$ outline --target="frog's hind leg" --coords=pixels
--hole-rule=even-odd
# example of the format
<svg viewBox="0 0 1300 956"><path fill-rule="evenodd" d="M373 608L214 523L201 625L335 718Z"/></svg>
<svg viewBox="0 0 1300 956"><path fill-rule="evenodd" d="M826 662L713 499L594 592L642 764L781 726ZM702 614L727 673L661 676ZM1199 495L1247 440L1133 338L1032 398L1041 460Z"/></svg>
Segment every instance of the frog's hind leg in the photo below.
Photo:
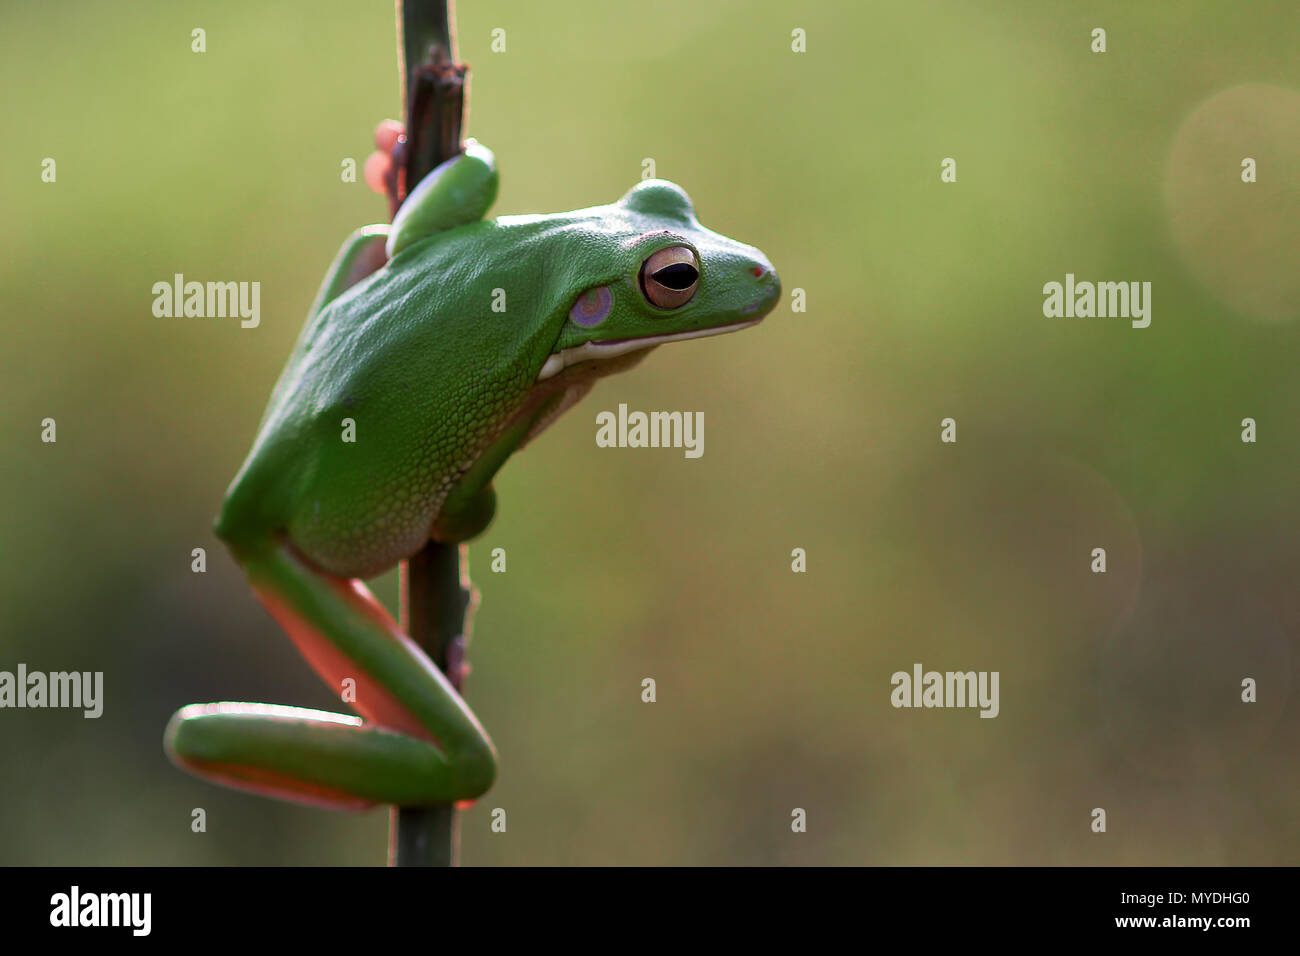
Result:
<svg viewBox="0 0 1300 956"><path fill-rule="evenodd" d="M273 796L337 808L360 808L376 804L425 805L471 799L486 791L495 777L495 752L486 734L448 680L359 582L329 576L310 566L286 545L274 543L240 555L257 593L318 674L337 690L348 677L356 683L354 709L367 720L314 710L242 703L196 705L179 710L167 728L166 749L179 766L217 782Z"/></svg>
<svg viewBox="0 0 1300 956"><path fill-rule="evenodd" d="M167 732L167 748L176 765L216 783L272 797L334 809L366 809L380 803L417 804L436 802L423 784L441 756L434 745L370 725L357 718L317 710L246 703L214 703L184 707L173 716Z"/></svg>

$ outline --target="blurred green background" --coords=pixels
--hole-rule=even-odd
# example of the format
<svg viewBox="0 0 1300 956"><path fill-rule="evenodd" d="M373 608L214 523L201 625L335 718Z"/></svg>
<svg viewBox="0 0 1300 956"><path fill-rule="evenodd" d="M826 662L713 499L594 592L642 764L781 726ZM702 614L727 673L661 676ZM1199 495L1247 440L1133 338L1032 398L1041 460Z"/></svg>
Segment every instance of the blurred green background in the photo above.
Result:
<svg viewBox="0 0 1300 956"><path fill-rule="evenodd" d="M690 192L705 225L763 248L781 274L787 299L756 331L659 350L634 372L609 379L502 472L498 520L470 551L483 602L475 624L469 699L501 751L500 782L462 821L466 864L1294 864L1300 856L1296 447L1300 215L1300 9L1293 3L833 2L458 3L460 57L472 66L468 132L493 148L503 173L496 213L550 212L612 201L638 180L644 157ZM0 669L104 670L106 712L0 710L0 864L382 864L388 817L299 808L213 787L170 767L160 745L166 718L183 703L234 698L340 709L258 604L209 526L327 265L349 230L386 214L365 184L340 182L342 159L366 160L377 120L398 114L394 18L390 3L6 4L0 12L3 209L0 506ZM913 665L1001 672L1001 715L892 709L890 675ZM706 454L596 448L594 414L618 406L705 412ZM153 317L151 285L178 272L197 280L261 281L262 323ZM1043 317L1043 283L1079 279L1152 281L1152 323ZM1108 549L1108 574L1089 573L1092 547ZM488 572L491 548L507 548L508 573ZM190 573L191 548L208 549L208 573ZM1108 833L1089 832L1091 808L1108 810ZM1239 702L1245 676L1259 680L1259 703ZM1258 160L1259 182L1239 181L1243 156ZM958 443L940 444L939 421L957 420ZM44 417L57 419L58 444L39 441ZM1259 442L1240 442L1242 418L1258 421ZM942 158L957 159L957 183L940 183ZM207 53L189 52L193 27L207 30ZM808 550L807 574L790 572L794 547ZM57 159L57 183L40 182L42 158ZM658 702L641 703L642 678L656 678ZM507 810L507 833L489 832L494 807ZM207 833L190 832L193 807L207 810ZM1108 30L1106 54L1089 51L1096 26ZM807 833L790 832L794 807L807 810ZM506 53L489 51L494 27L506 29ZM806 30L807 53L791 52L792 29ZM393 603L395 573L374 586Z"/></svg>

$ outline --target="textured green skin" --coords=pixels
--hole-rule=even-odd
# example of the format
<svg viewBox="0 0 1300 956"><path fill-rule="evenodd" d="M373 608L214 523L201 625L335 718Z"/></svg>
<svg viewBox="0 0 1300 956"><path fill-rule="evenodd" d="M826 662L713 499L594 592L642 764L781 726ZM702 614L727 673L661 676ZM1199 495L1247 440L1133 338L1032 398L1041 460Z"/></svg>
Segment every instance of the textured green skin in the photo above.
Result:
<svg viewBox="0 0 1300 956"><path fill-rule="evenodd" d="M368 618L369 597L347 598L339 582L376 575L418 551L430 538L451 543L478 534L493 517L492 477L510 455L584 395L596 378L633 365L647 350L576 364L538 383L539 372L550 355L582 344L706 330L760 319L779 298L780 284L762 252L703 228L681 188L659 179L640 183L615 204L553 215L478 220L497 193L491 154L477 146L436 170L408 199L391 229L373 226L354 234L334 264L268 405L251 452L228 492L217 526L267 606L301 622L294 640L330 650L363 674L384 716L348 723L321 712L273 715L260 705L203 705L178 711L167 733L168 750L183 767L240 787L244 768L281 777L272 795L305 800L289 781L301 781L314 801L339 806L433 803L475 797L489 787L496 768L491 743L457 694L415 645ZM694 248L700 264L699 286L689 303L671 311L646 301L637 282L641 265L653 252L674 244ZM612 313L595 328L582 328L568 317L579 295L605 285L614 293ZM386 235L394 258L353 285L353 274ZM425 729L424 740L391 729L393 722ZM355 420L355 443L341 441L344 418ZM505 311L492 311L497 289L505 290Z"/></svg>
<svg viewBox="0 0 1300 956"><path fill-rule="evenodd" d="M533 386L549 354L588 341L690 331L736 323L760 314L740 311L758 301L769 306L780 288L762 253L704 229L695 221L684 193L665 181L647 181L613 205L557 215L506 217L442 231L402 250L387 266L360 282L309 319L272 399L252 451L229 493L218 527L222 536L234 540L284 529L300 552L327 570L346 576L371 577L418 550L426 541L447 495L509 423L547 398L611 371L598 361ZM690 303L672 312L656 309L641 296L636 279L641 262L660 247L690 244L701 258L701 286ZM615 296L614 312L599 327L586 330L568 321L569 310L584 290L612 285ZM493 476L480 473L456 497L472 498ZM356 421L357 442L340 441L343 418ZM506 312L492 312L494 288L505 290ZM761 279L750 272L756 264L765 270Z"/></svg>

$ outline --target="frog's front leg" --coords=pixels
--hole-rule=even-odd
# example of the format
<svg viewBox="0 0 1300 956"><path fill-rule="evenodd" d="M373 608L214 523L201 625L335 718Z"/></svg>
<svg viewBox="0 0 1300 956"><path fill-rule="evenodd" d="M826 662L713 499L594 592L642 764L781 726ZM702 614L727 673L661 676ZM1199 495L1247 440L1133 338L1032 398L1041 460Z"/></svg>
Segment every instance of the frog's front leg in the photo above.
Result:
<svg viewBox="0 0 1300 956"><path fill-rule="evenodd" d="M388 259L385 247L389 229L388 224L377 224L358 228L347 238L337 254L324 279L308 314L310 319L346 290L383 266Z"/></svg>
<svg viewBox="0 0 1300 956"><path fill-rule="evenodd" d="M466 143L465 150L441 164L425 177L403 204L392 226L380 224L363 227L353 232L344 243L325 277L309 312L312 317L349 288L380 268L403 248L440 231L480 220L496 198L498 177L492 152L471 140ZM390 138L377 137L377 142L388 143L389 155L396 146L396 134L390 130Z"/></svg>
<svg viewBox="0 0 1300 956"><path fill-rule="evenodd" d="M496 198L499 180L492 152L473 139L466 139L461 152L449 158L429 172L415 187L396 211L386 250L390 258L407 246L442 231L481 220ZM375 134L376 152L371 155L365 164L365 179L374 192L391 196L395 188L394 179L400 176L405 145L405 129L399 121L387 120L377 126Z"/></svg>
<svg viewBox="0 0 1300 956"><path fill-rule="evenodd" d="M440 164L420 181L405 199L395 216L387 238L386 249L389 258L395 257L400 251L437 233L481 220L496 199L499 179L492 152L472 139L466 141L463 151Z"/></svg>
<svg viewBox="0 0 1300 956"><path fill-rule="evenodd" d="M495 776L496 754L486 733L447 679L360 582L331 576L311 566L285 542L272 541L236 551L258 596L319 675L337 690L348 677L355 681L355 710L367 720L321 711L243 703L217 703L184 707L171 718L166 737L168 752L179 766L219 783L286 799L341 808L364 808L375 804L426 805L471 799L488 790Z"/></svg>

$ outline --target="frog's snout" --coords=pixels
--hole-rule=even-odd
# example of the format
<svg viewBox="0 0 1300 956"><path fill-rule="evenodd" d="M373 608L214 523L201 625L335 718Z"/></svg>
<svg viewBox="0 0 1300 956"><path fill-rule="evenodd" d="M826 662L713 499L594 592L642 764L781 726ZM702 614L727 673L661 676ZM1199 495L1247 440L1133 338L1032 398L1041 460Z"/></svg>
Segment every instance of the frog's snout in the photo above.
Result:
<svg viewBox="0 0 1300 956"><path fill-rule="evenodd" d="M770 262L759 254L746 268L741 280L753 289L754 300L741 309L742 314L760 317L771 311L781 295L781 283Z"/></svg>

